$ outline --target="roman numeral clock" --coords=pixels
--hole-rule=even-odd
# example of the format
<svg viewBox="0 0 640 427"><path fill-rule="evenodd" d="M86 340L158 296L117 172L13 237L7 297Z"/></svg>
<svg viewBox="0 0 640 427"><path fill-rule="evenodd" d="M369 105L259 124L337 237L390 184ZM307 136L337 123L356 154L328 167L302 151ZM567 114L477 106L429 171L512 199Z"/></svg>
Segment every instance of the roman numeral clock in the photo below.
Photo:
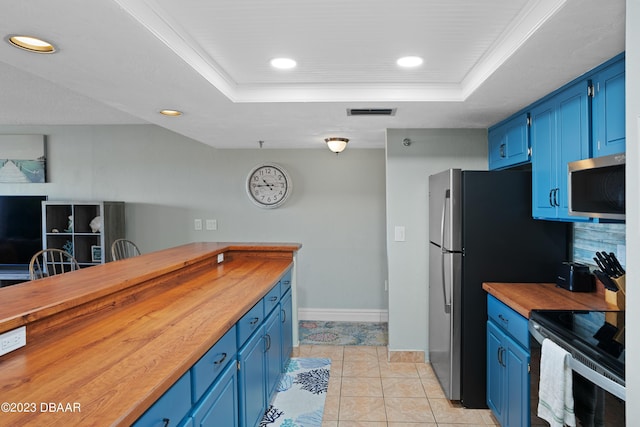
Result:
<svg viewBox="0 0 640 427"><path fill-rule="evenodd" d="M292 190L292 182L289 175L285 169L277 164L269 163L264 163L253 168L247 177L246 190L250 200L256 205L262 208L276 208L282 205L290 195Z"/></svg>

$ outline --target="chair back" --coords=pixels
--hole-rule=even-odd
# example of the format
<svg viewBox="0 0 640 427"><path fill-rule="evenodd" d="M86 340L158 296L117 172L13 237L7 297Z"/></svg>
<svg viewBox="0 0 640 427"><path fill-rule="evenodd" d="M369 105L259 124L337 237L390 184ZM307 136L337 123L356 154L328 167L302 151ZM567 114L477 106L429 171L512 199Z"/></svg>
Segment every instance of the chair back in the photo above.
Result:
<svg viewBox="0 0 640 427"><path fill-rule="evenodd" d="M115 261L128 258L137 256L141 254L139 249L136 244L129 240L125 239L117 239L112 243L111 250L112 260Z"/></svg>
<svg viewBox="0 0 640 427"><path fill-rule="evenodd" d="M51 248L38 251L30 260L29 268L30 280L34 280L65 273L71 271L79 270L80 268L76 259L70 254L64 250Z"/></svg>

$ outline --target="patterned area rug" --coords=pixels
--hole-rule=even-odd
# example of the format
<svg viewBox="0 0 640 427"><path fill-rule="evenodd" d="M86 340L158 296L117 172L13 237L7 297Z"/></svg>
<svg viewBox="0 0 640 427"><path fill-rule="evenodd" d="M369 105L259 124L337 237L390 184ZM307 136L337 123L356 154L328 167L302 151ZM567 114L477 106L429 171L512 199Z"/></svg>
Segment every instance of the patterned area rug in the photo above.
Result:
<svg viewBox="0 0 640 427"><path fill-rule="evenodd" d="M328 387L331 360L326 358L291 358L286 371L283 375L272 403L267 410L259 427L321 427L325 400Z"/></svg>
<svg viewBox="0 0 640 427"><path fill-rule="evenodd" d="M337 345L353 345L384 346L388 344L388 324L375 322L351 322L329 321L299 321L299 334L300 344Z"/></svg>

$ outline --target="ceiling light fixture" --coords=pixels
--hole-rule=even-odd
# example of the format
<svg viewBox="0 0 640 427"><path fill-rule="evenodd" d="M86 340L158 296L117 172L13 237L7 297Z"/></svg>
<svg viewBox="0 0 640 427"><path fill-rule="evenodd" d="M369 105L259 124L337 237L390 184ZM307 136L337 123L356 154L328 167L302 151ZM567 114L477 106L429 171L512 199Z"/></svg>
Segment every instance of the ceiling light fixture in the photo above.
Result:
<svg viewBox="0 0 640 427"><path fill-rule="evenodd" d="M282 69L290 69L296 67L297 64L295 60L288 58L275 58L270 61L271 66L275 68Z"/></svg>
<svg viewBox="0 0 640 427"><path fill-rule="evenodd" d="M326 138L325 141L326 142L329 149L333 152L337 154L343 151L346 147L349 140L348 138L334 137L329 137L331 138Z"/></svg>
<svg viewBox="0 0 640 427"><path fill-rule="evenodd" d="M415 56L407 56L405 57L399 58L397 61L397 65L401 67L408 68L417 67L423 64L423 60L421 57Z"/></svg>
<svg viewBox="0 0 640 427"><path fill-rule="evenodd" d="M171 117L177 117L182 115L183 114L182 112L178 110L168 109L164 109L160 111L160 114Z"/></svg>
<svg viewBox="0 0 640 427"><path fill-rule="evenodd" d="M7 38L8 42L15 47L32 52L37 53L54 53L56 50L54 46L50 43L44 40L30 36L18 35L12 35Z"/></svg>

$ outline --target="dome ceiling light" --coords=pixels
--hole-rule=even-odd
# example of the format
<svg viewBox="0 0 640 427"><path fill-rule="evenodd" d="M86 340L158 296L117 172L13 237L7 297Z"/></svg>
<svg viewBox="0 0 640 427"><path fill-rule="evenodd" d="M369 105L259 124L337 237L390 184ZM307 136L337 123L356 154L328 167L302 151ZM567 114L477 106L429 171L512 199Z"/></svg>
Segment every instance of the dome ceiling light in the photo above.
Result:
<svg viewBox="0 0 640 427"><path fill-rule="evenodd" d="M334 137L329 137L331 138L326 138L325 141L326 142L329 149L333 152L337 154L338 154L343 151L346 147L349 140L348 138Z"/></svg>

